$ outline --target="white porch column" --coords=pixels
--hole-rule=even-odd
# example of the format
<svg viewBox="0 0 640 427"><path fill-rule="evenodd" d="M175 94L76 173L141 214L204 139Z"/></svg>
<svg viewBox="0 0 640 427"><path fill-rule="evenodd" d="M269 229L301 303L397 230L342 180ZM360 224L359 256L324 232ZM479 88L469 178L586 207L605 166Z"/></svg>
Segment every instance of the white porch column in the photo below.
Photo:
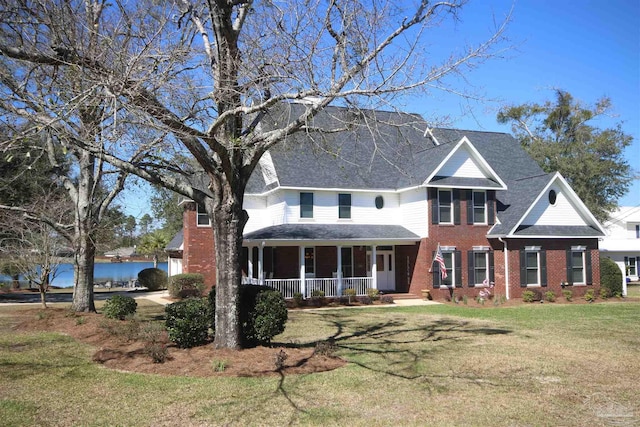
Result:
<svg viewBox="0 0 640 427"><path fill-rule="evenodd" d="M258 254L258 282L260 285L264 285L264 265L263 258L264 254L263 252L265 244L265 242L262 242L260 246L257 248L259 249Z"/></svg>
<svg viewBox="0 0 640 427"><path fill-rule="evenodd" d="M372 245L371 257L371 265L372 283L372 287L377 290L377 256L376 249L377 249L376 245Z"/></svg>
<svg viewBox="0 0 640 427"><path fill-rule="evenodd" d="M305 279L306 274L305 267L305 247L300 245L299 250L299 258L300 280L300 291L305 299L306 299L307 295L306 296Z"/></svg>
<svg viewBox="0 0 640 427"><path fill-rule="evenodd" d="M343 293L342 268L342 258L341 251L342 247L341 246L337 246L337 291L338 297L341 297Z"/></svg>
<svg viewBox="0 0 640 427"><path fill-rule="evenodd" d="M249 246L248 249L248 257L247 278L249 283L253 284L253 246Z"/></svg>

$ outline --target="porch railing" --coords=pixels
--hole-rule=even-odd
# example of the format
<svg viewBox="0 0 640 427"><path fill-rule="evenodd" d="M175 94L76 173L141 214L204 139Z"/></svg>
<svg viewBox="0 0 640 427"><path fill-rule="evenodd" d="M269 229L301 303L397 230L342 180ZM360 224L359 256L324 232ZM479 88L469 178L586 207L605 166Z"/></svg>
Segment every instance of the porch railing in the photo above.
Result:
<svg viewBox="0 0 640 427"><path fill-rule="evenodd" d="M319 290L324 292L325 297L339 297L338 292L338 278L310 278L305 280L305 291L304 298L310 298L313 294L313 290ZM264 284L273 288L281 292L286 299L293 298L295 293L301 293L301 279L265 279ZM356 290L356 295L362 296L367 294L367 289L373 287L373 281L371 277L352 277L352 278L342 278L342 290L352 288ZM243 283L258 285L257 279L251 279L249 280L243 280Z"/></svg>

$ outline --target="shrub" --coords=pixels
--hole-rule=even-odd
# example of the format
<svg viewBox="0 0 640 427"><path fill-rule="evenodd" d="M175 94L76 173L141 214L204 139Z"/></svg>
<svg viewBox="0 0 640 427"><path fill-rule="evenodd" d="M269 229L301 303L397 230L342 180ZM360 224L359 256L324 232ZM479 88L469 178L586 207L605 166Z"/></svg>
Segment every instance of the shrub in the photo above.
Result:
<svg viewBox="0 0 640 427"><path fill-rule="evenodd" d="M325 292L321 290L312 290L311 298L311 302L316 306L321 306L325 304L326 302L325 296Z"/></svg>
<svg viewBox="0 0 640 427"><path fill-rule="evenodd" d="M373 301L375 301L379 299L380 293L378 289L372 288L367 288L366 293L369 298Z"/></svg>
<svg viewBox="0 0 640 427"><path fill-rule="evenodd" d="M180 274L172 276L169 280L168 287L169 294L173 298L201 297L204 286L204 278L202 274L196 273L191 273L187 274Z"/></svg>
<svg viewBox="0 0 640 427"><path fill-rule="evenodd" d="M572 291L566 289L562 291L563 295L565 299L565 300L569 302L572 301Z"/></svg>
<svg viewBox="0 0 640 427"><path fill-rule="evenodd" d="M372 298L367 295L363 296L361 296L357 297L357 300L362 304L366 305L370 305L373 303Z"/></svg>
<svg viewBox="0 0 640 427"><path fill-rule="evenodd" d="M608 289L610 295L622 294L622 284L623 278L622 273L614 261L608 258L600 258L601 287Z"/></svg>
<svg viewBox="0 0 640 427"><path fill-rule="evenodd" d="M167 305L165 309L166 315L165 325L169 335L169 339L181 348L189 348L201 345L206 343L208 338L208 332L211 322L211 317L210 306L204 298L191 298L186 300L177 302Z"/></svg>
<svg viewBox="0 0 640 427"><path fill-rule="evenodd" d="M106 300L104 307L104 315L108 318L124 320L127 316L135 313L137 308L137 302L131 297L119 295L115 295Z"/></svg>
<svg viewBox="0 0 640 427"><path fill-rule="evenodd" d="M348 304L351 304L352 302L352 298L356 296L356 290L352 288L348 288L343 291L344 295L348 297Z"/></svg>
<svg viewBox="0 0 640 427"><path fill-rule="evenodd" d="M393 304L394 302L393 297L390 295L382 295L380 298L381 303L384 304Z"/></svg>
<svg viewBox="0 0 640 427"><path fill-rule="evenodd" d="M240 290L240 311L239 315L242 331L242 344L245 348L268 343L272 337L283 331L288 317L285 301L280 293L267 286L245 285L241 285ZM210 313L215 314L215 300L216 290L214 286L209 294ZM258 297L263 293L269 294L263 297ZM210 321L214 322L213 314ZM257 324L257 332L255 327Z"/></svg>
<svg viewBox="0 0 640 427"><path fill-rule="evenodd" d="M167 345L162 341L162 336L165 329L160 323L153 322L151 323L147 323L140 333L141 338L145 341L144 350L147 355L152 359L153 363L165 363L168 354Z"/></svg>
<svg viewBox="0 0 640 427"><path fill-rule="evenodd" d="M141 286L146 287L150 291L154 291L162 289L166 289L167 285L167 273L161 269L153 268L142 269L138 274L138 281Z"/></svg>
<svg viewBox="0 0 640 427"><path fill-rule="evenodd" d="M594 302L596 298L595 291L592 289L588 289L590 290L587 290L584 296L585 300L589 302Z"/></svg>
<svg viewBox="0 0 640 427"><path fill-rule="evenodd" d="M273 290L260 292L257 296L254 309L251 318L251 327L247 334L248 341L254 341L258 343L269 343L273 337L283 332L288 318L288 314L285 302L280 292Z"/></svg>
<svg viewBox="0 0 640 427"><path fill-rule="evenodd" d="M555 302L556 298L555 293L552 291L547 291L545 294L545 300L549 302Z"/></svg>
<svg viewBox="0 0 640 427"><path fill-rule="evenodd" d="M293 299L296 307L299 307L303 305L303 302L304 298L303 294L299 292L295 292L293 295Z"/></svg>
<svg viewBox="0 0 640 427"><path fill-rule="evenodd" d="M522 294L522 298L524 302L533 302L535 298L535 294L533 291L529 290L525 290Z"/></svg>
<svg viewBox="0 0 640 427"><path fill-rule="evenodd" d="M609 289L604 287L601 287L599 291L600 298L603 299L607 299L612 296Z"/></svg>

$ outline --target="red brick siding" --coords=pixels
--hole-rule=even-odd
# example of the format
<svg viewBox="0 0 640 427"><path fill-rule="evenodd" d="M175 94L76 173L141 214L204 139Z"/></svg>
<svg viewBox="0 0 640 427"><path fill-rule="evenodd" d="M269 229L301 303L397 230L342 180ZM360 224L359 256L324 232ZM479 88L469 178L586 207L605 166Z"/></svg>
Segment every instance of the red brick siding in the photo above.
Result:
<svg viewBox="0 0 640 427"><path fill-rule="evenodd" d="M183 255L183 273L199 273L203 274L206 287L215 286L216 280L215 253L214 246L213 231L210 226L197 226L196 203L186 203L183 214L183 232L184 236Z"/></svg>

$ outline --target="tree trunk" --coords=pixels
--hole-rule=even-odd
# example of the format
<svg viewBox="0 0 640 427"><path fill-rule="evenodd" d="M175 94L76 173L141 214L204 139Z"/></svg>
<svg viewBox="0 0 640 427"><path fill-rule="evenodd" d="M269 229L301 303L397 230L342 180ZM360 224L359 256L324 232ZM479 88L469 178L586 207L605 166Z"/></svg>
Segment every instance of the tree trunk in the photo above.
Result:
<svg viewBox="0 0 640 427"><path fill-rule="evenodd" d="M94 277L94 268L95 246L90 236L80 241L75 255L74 276L74 289L72 307L72 311L79 312L95 312L93 281Z"/></svg>
<svg viewBox="0 0 640 427"><path fill-rule="evenodd" d="M241 327L239 319L239 289L241 282L241 263L242 233L247 220L246 212L242 208L243 194L236 194L225 198L213 208L214 212L212 224L214 233L216 264L216 301L215 324L215 337L214 344L216 348L238 349L242 346ZM237 189L224 188L223 193L232 192L238 193Z"/></svg>

